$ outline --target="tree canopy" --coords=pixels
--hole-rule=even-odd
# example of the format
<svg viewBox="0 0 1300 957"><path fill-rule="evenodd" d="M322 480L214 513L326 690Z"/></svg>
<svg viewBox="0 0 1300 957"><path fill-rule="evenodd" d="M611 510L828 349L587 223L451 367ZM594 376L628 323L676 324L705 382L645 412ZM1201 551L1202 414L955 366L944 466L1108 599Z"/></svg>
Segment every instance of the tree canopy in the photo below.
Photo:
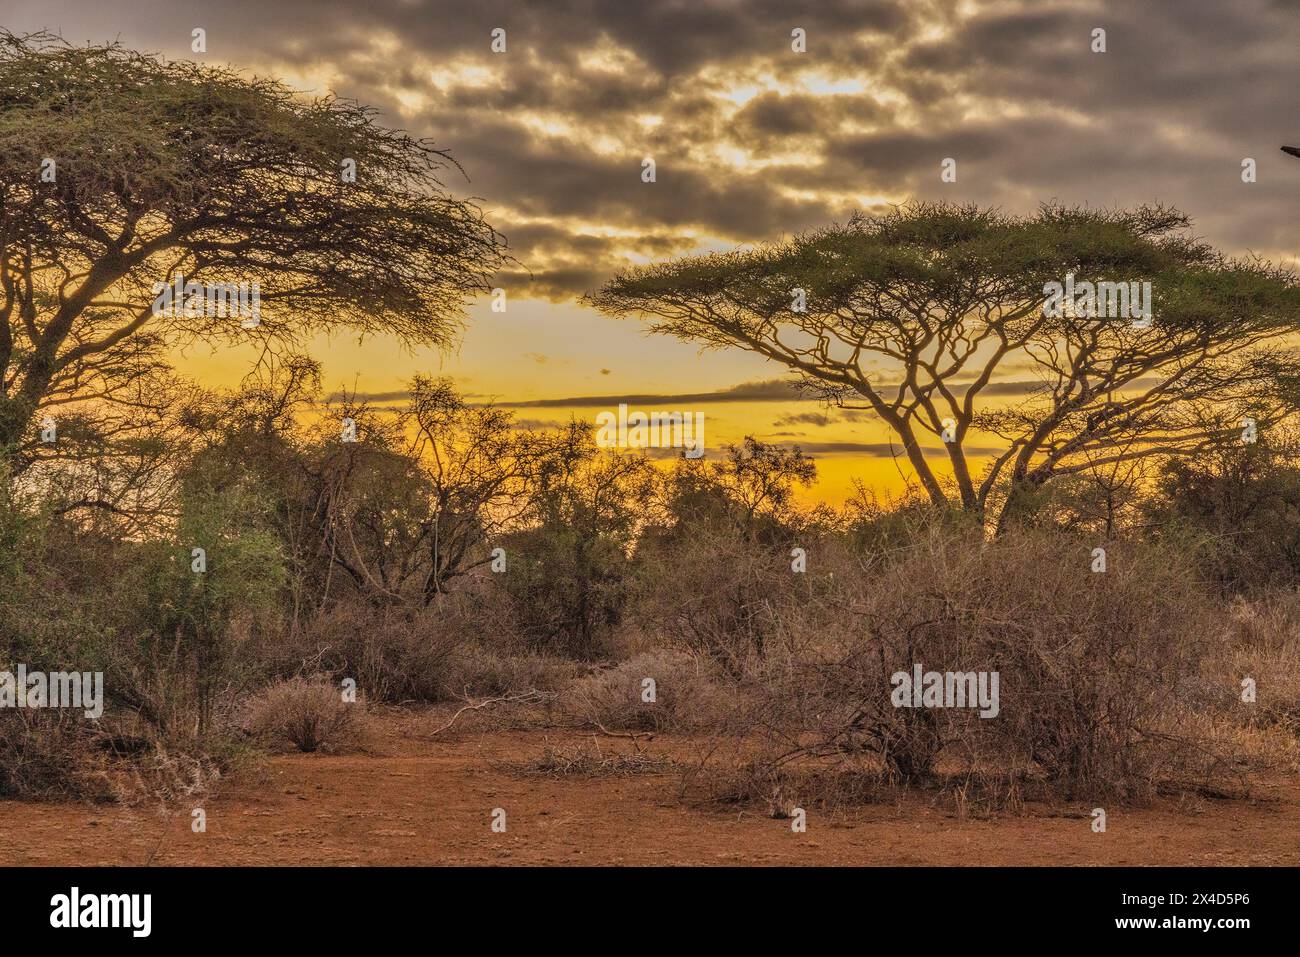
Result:
<svg viewBox="0 0 1300 957"><path fill-rule="evenodd" d="M467 295L488 288L491 275L508 259L502 241L473 202L453 197L440 178L457 164L431 142L380 126L373 110L347 99L299 96L281 83L211 66L166 61L112 44L75 47L53 36L0 34L0 452L19 470L37 454L33 424L39 410L96 397L105 403L150 404L150 378L165 366L166 349L184 339L286 338L335 327L395 335L408 342L444 345L453 339ZM153 307L158 283L170 283L177 272L193 283L259 285L261 320L255 328L200 310L160 316Z"/></svg>
<svg viewBox="0 0 1300 957"><path fill-rule="evenodd" d="M740 347L787 366L811 393L839 407L871 411L896 435L920 485L933 502L984 514L994 501L1008 517L1020 490L1033 490L1052 478L1125 462L1193 454L1241 439L1246 418L1261 431L1293 409L1300 364L1283 337L1300 326L1300 287L1294 274L1260 261L1230 259L1186 233L1191 221L1178 211L1156 205L1115 212L1045 205L1033 216L1019 217L972 206L917 203L761 246L635 268L616 276L587 300L609 315L647 317L654 331L713 347ZM1048 284L1068 281L1151 284L1150 316L1144 320L1089 315L1086 311L1046 309ZM951 482L926 460L922 438L941 440L951 468ZM981 475L972 468L971 435L999 442Z"/></svg>

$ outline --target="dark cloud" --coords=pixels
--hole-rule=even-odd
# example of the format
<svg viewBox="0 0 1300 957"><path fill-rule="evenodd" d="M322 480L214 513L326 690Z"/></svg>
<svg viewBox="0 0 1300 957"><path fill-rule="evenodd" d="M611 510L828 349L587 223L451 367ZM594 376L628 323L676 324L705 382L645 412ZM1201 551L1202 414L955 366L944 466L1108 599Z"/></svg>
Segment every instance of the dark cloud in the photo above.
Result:
<svg viewBox="0 0 1300 957"><path fill-rule="evenodd" d="M519 408L569 407L578 408L613 408L623 403L630 406L663 408L674 407L679 408L690 403L701 404L725 402L774 401L800 400L801 396L793 384L787 380L774 379L740 384L720 391L697 393L582 396L521 401L502 401L495 404L506 407Z"/></svg>
<svg viewBox="0 0 1300 957"><path fill-rule="evenodd" d="M821 402L802 393L796 380L770 379L743 383L725 389L709 392L666 394L610 394L524 400L497 399L481 402L508 408L613 408L624 402L630 406L665 408L697 404L746 402ZM820 411L789 413L774 420L773 427L803 424L822 426L837 422L861 421L873 415L869 410L824 408ZM1019 380L988 383L980 394L991 397L1029 396L1047 387L1039 380ZM352 393L351 398L357 401L385 402L409 398L409 392ZM1156 380L1138 378L1131 386L1135 389L1150 387ZM877 384L876 389L885 394L898 389L899 384ZM962 395L970 383L953 383L954 392ZM530 353L534 361L544 361L546 357ZM337 392L330 400L342 398ZM610 370L601 369L603 375Z"/></svg>
<svg viewBox="0 0 1300 957"><path fill-rule="evenodd" d="M739 384L722 390L700 393L581 396L527 400L499 399L477 403L484 405L490 404L506 408L613 408L623 403L633 406L664 408L692 403L702 404L724 402L787 401L804 399L790 380L772 379ZM357 393L348 396L357 401L394 401L409 398L409 391ZM332 401L343 397L341 392L328 397ZM601 369L601 374L608 374L609 370Z"/></svg>
<svg viewBox="0 0 1300 957"><path fill-rule="evenodd" d="M889 458L905 458L906 454L901 444L880 443L832 442L796 442L790 444L809 454L850 454ZM968 456L981 456L1001 454L1006 449L972 446L963 446L963 452ZM922 449L923 454L927 457L947 458L948 453L942 447Z"/></svg>
<svg viewBox="0 0 1300 957"><path fill-rule="evenodd" d="M412 396L409 390L398 390L394 391L374 392L350 392L336 391L325 396L324 401L330 403L348 402L353 403L384 403L399 402L407 400Z"/></svg>
<svg viewBox="0 0 1300 957"><path fill-rule="evenodd" d="M1028 213L1045 200L1108 206L1160 201L1183 207L1204 237L1230 252L1289 257L1300 241L1294 209L1300 194L1300 161L1279 153L1278 145L1300 141L1298 4L1268 0L1102 0L751 0L556 0L543 4L485 0L469 5L443 0L282 0L278 2L183 0L6 0L5 24L17 30L53 29L78 42L120 38L130 46L188 58L190 29L208 30L208 60L298 77L327 76L337 92L381 108L384 120L449 146L470 177L450 186L480 198L491 220L510 238L521 267L499 278L515 294L570 300L626 264L778 237L852 213L864 202L939 197ZM941 184L938 165L945 156L958 160L958 182ZM1242 184L1239 165L1245 156L1258 160L1258 183ZM797 26L807 31L807 53L792 52L789 33ZM657 183L641 182L641 160L649 155L657 162ZM491 30L507 29L507 53L489 51ZM1092 30L1106 30L1106 53L1091 52Z"/></svg>
<svg viewBox="0 0 1300 957"><path fill-rule="evenodd" d="M828 412L807 412L801 413L788 414L780 417L773 422L773 427L779 428L794 425L811 425L821 427L827 426L836 421L836 417Z"/></svg>
<svg viewBox="0 0 1300 957"><path fill-rule="evenodd" d="M513 408L578 408L611 409L622 403L643 409L678 410L691 405L744 402L818 403L818 410L786 413L772 423L774 428L802 425L826 426L839 422L859 422L875 417L871 411L862 409L844 409L820 406L821 400L809 397L800 391L797 380L771 379L744 383L711 392L664 394L610 394L524 400L484 398L474 404ZM1044 390L1046 386L1039 380L989 382L980 393L987 397L1006 397L1029 396ZM358 402L393 402L408 399L411 393L403 390L371 393L331 394L326 401L340 401L345 398ZM1157 382L1153 379L1137 379L1132 384L1131 389L1149 388ZM877 384L877 390L886 395L899 388L898 384ZM954 391L961 396L970 383L953 383ZM529 352L529 357L540 363L545 362L547 357ZM610 369L600 369L601 375L609 375ZM775 435L792 435L797 433L782 432Z"/></svg>

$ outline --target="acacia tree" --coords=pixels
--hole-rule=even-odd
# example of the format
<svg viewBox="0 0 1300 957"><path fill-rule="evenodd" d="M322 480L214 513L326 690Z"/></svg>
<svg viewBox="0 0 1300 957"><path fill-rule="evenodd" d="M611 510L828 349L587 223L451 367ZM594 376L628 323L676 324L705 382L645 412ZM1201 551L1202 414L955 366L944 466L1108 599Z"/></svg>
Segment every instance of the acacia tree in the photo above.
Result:
<svg viewBox="0 0 1300 957"><path fill-rule="evenodd" d="M288 356L267 365L236 392L208 396L185 424L195 432L188 471L203 474L211 487L222 492L257 486L267 504L268 524L279 538L287 558L294 617L354 592L377 606L430 605L456 582L492 560L492 543L531 520L532 500L542 472L559 469L591 439L577 429L536 431L519 428L509 411L467 403L447 378L413 377L408 402L400 408L374 408L346 393L320 401L319 364L304 356ZM354 438L341 441L343 421L355 428Z"/></svg>
<svg viewBox="0 0 1300 957"><path fill-rule="evenodd" d="M417 376L412 380L410 405L399 421L415 438L409 455L424 465L432 491L431 514L420 530L420 543L429 560L422 587L426 603L446 589L447 583L492 560L486 546L491 540L521 526L533 507L531 498L545 476L572 457L584 436L574 428L547 432L517 428L511 413L491 406L474 407L456 392L450 379Z"/></svg>
<svg viewBox="0 0 1300 957"><path fill-rule="evenodd" d="M663 522L683 531L699 522L729 518L747 539L761 530L779 526L790 517L789 510L796 486L810 486L816 478L816 463L798 447L788 449L746 436L740 446L730 444L724 448L725 458L713 461L683 457L677 460L674 471L665 476L663 491L665 513Z"/></svg>
<svg viewBox="0 0 1300 957"><path fill-rule="evenodd" d="M994 502L1001 527L1031 492L1053 478L1155 457L1192 455L1241 439L1247 417L1263 430L1291 409L1300 364L1280 338L1300 325L1300 286L1292 274L1258 261L1229 259L1187 235L1188 217L1161 206L1114 212L1046 206L1028 218L965 206L918 203L875 217L860 217L779 243L637 268L616 276L587 300L609 315L647 317L655 331L714 347L741 347L789 367L811 393L845 409L870 410L896 435L919 483L933 502L987 516ZM1106 318L1045 308L1045 284L1065 281L1068 273L1078 282L1151 282L1152 306L1150 319ZM1002 440L981 475L974 474L971 437ZM928 435L944 443L951 479L928 463L921 440Z"/></svg>
<svg viewBox="0 0 1300 957"><path fill-rule="evenodd" d="M318 552L350 578L359 591L378 604L414 601L428 606L453 583L491 561L491 542L526 523L543 474L560 468L583 437L571 429L547 433L517 428L511 413L494 407L469 405L448 380L417 376L410 383L410 402L393 420L385 423L367 409L344 408L360 427L360 441L343 443L330 439L316 443L307 472L314 501L311 517L318 530Z"/></svg>
<svg viewBox="0 0 1300 957"><path fill-rule="evenodd" d="M231 341L255 335L269 342L335 326L395 335L409 342L444 344L451 339L467 294L487 288L489 276L507 260L501 240L473 203L451 197L439 177L455 163L432 143L377 125L374 110L344 99L300 97L276 81L246 77L231 70L162 60L113 45L74 47L53 36L0 34L0 454L17 473L35 457L37 417L53 403L92 396L107 404L149 400L132 384L155 372L166 350L185 340ZM256 329L205 308L158 316L154 307L158 283L170 283L178 272L187 283L260 285L261 316Z"/></svg>

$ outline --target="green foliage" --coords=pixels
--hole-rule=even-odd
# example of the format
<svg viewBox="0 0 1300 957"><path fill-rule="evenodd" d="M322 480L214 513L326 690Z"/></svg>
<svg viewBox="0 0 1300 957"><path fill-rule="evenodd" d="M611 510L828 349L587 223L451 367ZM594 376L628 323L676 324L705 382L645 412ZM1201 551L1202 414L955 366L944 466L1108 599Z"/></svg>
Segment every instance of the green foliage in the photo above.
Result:
<svg viewBox="0 0 1300 957"><path fill-rule="evenodd" d="M631 550L652 496L653 468L642 455L599 453L587 434L574 429L571 434L586 441L570 446L566 457L549 461L531 498L532 512L530 526L504 540L508 565L500 580L511 600L514 616L523 637L532 647L564 652L580 658L594 657L611 628L620 622L627 600Z"/></svg>
<svg viewBox="0 0 1300 957"><path fill-rule="evenodd" d="M189 340L290 339L301 332L342 327L391 334L411 343L446 345L453 341L467 296L488 288L491 275L508 261L502 240L473 204L451 196L440 177L458 168L444 149L376 124L374 110L344 99L300 96L278 82L208 65L167 61L113 44L74 46L47 34L20 36L0 30L0 250L7 279L0 294L0 376L9 384L0 407L0 448L25 468L34 449L28 430L38 410L62 394L65 381L93 382L104 398L115 399L160 370L166 346ZM179 271L188 283L255 283L260 291L261 323L252 333L230 318L184 312L161 319L154 315L155 283L170 282ZM52 180L40 178L46 159L54 161ZM345 175L344 162L356 163L355 179Z"/></svg>
<svg viewBox="0 0 1300 957"><path fill-rule="evenodd" d="M1147 508L1147 518L1166 538L1181 541L1196 554L1207 578L1231 590L1255 591L1300 581L1300 471L1289 451L1262 443L1245 446L1207 460L1171 462L1164 468Z"/></svg>
<svg viewBox="0 0 1300 957"><path fill-rule="evenodd" d="M1186 234L1188 217L1159 205L1112 211L1044 205L1035 216L1021 217L969 206L916 202L878 216L858 217L777 243L644 266L621 273L586 298L610 315L644 317L654 331L715 347L739 347L790 368L807 391L839 407L872 413L896 435L921 487L936 506L952 505L980 516L1000 505L999 529L1017 512L1021 499L1052 480L1118 464L1202 453L1234 441L1245 416L1265 430L1296 406L1300 361L1281 338L1300 327L1300 283L1291 271L1252 259L1231 260ZM1084 317L1044 310L1047 283L1064 283L1069 274L1079 283L1151 283L1150 323L1136 326L1129 316ZM943 447L953 481L949 483L926 458L923 439ZM970 460L974 444L993 443L983 476L974 474Z"/></svg>

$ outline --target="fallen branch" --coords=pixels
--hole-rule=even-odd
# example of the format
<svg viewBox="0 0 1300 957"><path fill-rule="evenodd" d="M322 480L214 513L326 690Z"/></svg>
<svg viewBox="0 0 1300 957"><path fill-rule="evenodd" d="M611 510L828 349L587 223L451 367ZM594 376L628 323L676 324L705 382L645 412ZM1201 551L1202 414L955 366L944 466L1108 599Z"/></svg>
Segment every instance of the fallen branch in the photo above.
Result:
<svg viewBox="0 0 1300 957"><path fill-rule="evenodd" d="M463 714L470 711L478 711L493 705L503 703L530 703L547 699L554 696L534 689L522 692L511 692L505 695L484 699L476 703L467 695L462 698L469 703L456 711L449 721L429 734L434 736L450 729Z"/></svg>
<svg viewBox="0 0 1300 957"><path fill-rule="evenodd" d="M602 723L594 718L589 718L590 723L601 733L610 737L631 739L639 752L639 740L644 737L646 741L651 741L656 737L656 732L617 732L608 730Z"/></svg>

